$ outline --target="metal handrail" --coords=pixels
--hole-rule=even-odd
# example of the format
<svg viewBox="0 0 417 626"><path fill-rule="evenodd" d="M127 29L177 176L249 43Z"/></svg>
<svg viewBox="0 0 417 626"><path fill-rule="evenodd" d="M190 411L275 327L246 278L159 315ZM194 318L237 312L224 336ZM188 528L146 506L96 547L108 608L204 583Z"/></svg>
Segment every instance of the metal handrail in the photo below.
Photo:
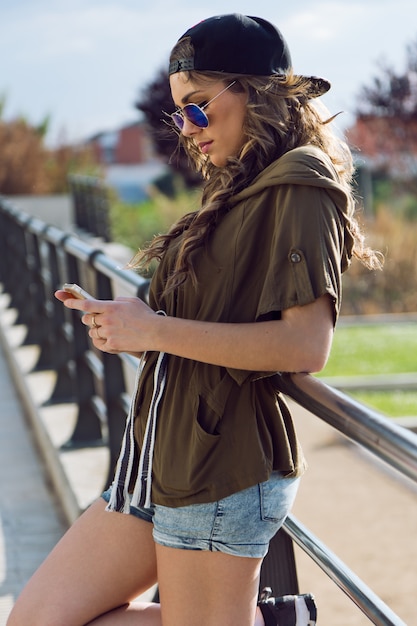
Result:
<svg viewBox="0 0 417 626"><path fill-rule="evenodd" d="M310 375L297 373L298 374L282 374L277 377L279 389L305 409L322 419L348 438L367 450L405 477L417 484L417 435L394 423L382 415L358 402ZM293 516L289 516L284 523L284 530L346 594L375 625L382 626L406 626L404 622L358 577L323 543L307 529Z"/></svg>
<svg viewBox="0 0 417 626"><path fill-rule="evenodd" d="M379 413L367 407L310 375L297 373L279 375L279 387L282 392L294 399L297 403L325 421L347 437L359 444L411 480L417 483L417 435L411 431L399 426Z"/></svg>
<svg viewBox="0 0 417 626"><path fill-rule="evenodd" d="M407 626L362 580L323 543L291 514L284 522L284 530L308 555L358 607L376 626Z"/></svg>

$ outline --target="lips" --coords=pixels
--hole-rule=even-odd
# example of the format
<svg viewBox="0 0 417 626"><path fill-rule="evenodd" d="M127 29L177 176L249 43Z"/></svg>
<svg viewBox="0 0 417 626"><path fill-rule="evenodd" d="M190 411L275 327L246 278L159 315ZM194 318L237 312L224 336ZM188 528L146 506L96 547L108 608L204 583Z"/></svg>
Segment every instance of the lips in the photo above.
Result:
<svg viewBox="0 0 417 626"><path fill-rule="evenodd" d="M212 141L208 141L206 142L200 142L198 145L203 154L206 154L208 151L210 144L211 146Z"/></svg>

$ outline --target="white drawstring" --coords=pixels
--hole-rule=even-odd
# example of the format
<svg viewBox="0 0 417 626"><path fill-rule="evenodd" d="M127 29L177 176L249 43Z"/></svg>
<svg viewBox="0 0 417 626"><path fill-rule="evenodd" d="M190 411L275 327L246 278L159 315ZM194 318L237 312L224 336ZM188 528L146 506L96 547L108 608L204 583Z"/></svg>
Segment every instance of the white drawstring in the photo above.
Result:
<svg viewBox="0 0 417 626"><path fill-rule="evenodd" d="M164 391L166 379L166 353L160 353L155 367L154 378L154 388L148 416L144 438L139 461L138 473L131 501L132 506L142 506L149 509L151 503L151 491L152 471L153 457L155 442L156 426L158 414L158 407Z"/></svg>
<svg viewBox="0 0 417 626"><path fill-rule="evenodd" d="M130 506L143 506L149 509L151 502L152 470L158 412L159 405L165 388L167 356L165 352L161 352L158 356L154 372L154 387L147 420L139 461L138 472L131 501L128 493L134 462L136 448L134 434L135 410L140 379L146 360L146 353L142 354L138 367L135 380L135 390L131 401L119 457L116 467L115 476L111 491L110 500L105 510L126 513L130 513ZM165 315L161 310L157 313Z"/></svg>

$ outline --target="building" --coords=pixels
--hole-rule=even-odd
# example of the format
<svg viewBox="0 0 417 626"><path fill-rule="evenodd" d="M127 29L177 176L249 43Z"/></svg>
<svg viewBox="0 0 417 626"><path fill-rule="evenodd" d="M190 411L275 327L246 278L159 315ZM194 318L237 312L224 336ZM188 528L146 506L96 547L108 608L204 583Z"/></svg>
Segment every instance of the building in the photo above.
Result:
<svg viewBox="0 0 417 626"><path fill-rule="evenodd" d="M151 139L144 123L138 121L123 126L117 130L98 133L86 142L93 150L97 161L103 165L118 164L124 165L146 163L156 158Z"/></svg>
<svg viewBox="0 0 417 626"><path fill-rule="evenodd" d="M85 143L92 148L96 159L103 167L106 184L115 190L120 199L126 202L137 202L146 199L150 185L169 172L169 168L157 155L154 149L152 141L146 126L143 122L138 121L123 126L115 130L98 133Z"/></svg>

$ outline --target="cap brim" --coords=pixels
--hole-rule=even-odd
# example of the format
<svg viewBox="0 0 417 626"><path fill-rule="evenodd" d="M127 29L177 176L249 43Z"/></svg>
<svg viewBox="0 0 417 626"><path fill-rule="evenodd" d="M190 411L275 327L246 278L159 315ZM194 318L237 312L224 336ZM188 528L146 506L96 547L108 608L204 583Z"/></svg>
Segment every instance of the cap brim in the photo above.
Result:
<svg viewBox="0 0 417 626"><path fill-rule="evenodd" d="M314 98L322 95L328 92L331 87L331 83L326 79L314 76L303 76L302 79L310 81L310 86L309 95Z"/></svg>

